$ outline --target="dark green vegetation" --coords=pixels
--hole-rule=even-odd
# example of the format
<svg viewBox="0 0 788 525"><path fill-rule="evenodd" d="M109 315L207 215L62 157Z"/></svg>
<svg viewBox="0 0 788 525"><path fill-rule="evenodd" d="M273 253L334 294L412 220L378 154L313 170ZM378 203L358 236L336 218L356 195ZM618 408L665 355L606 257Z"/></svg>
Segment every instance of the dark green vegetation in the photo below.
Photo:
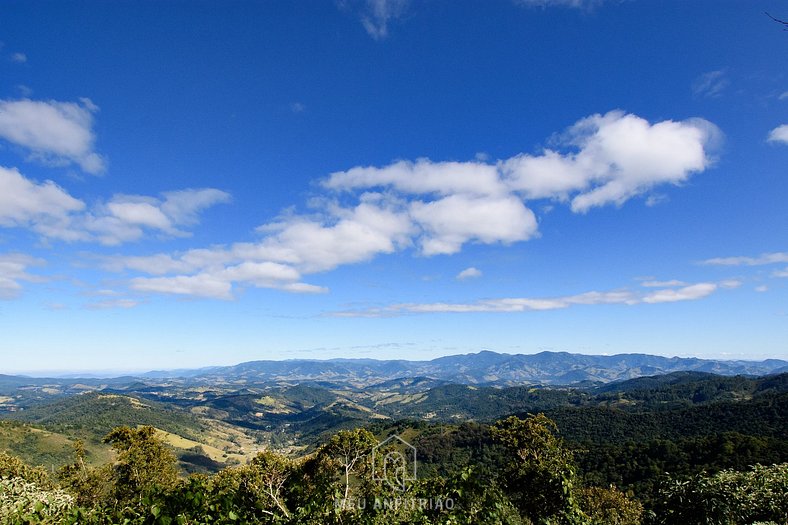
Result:
<svg viewBox="0 0 788 525"><path fill-rule="evenodd" d="M788 464L788 373L764 377L722 376L701 372L678 372L612 383L565 386L512 386L451 384L429 377L389 380L368 386L332 381L253 383L239 380L200 384L190 379L115 380L85 388L51 382L30 385L14 398L0 385L0 395L12 398L15 408L0 425L0 447L34 465L46 465L50 493L61 503L74 496L83 513L139 523L169 523L165 518L182 512L186 523L214 523L220 515L231 523L230 512L241 522L330 523L414 522L419 523L529 523L587 523L593 514L596 523L745 523L786 517L780 509L761 509L750 495L758 493L761 503L785 498L785 467L750 469L754 465ZM371 444L384 439L395 432L418 449L419 480L408 485L415 496L469 494L464 511L403 514L332 507L336 494L377 494L382 489L362 467ZM142 441L165 445L157 463L174 457L181 476L167 486L153 488L133 505L116 493L118 466L138 434L105 439L118 424L133 429L149 426L158 429ZM54 474L70 463L71 474L80 473L79 483ZM364 452L344 477L353 447ZM77 464L72 451L81 442ZM186 478L195 471L213 475ZM272 481L270 471L279 474L281 483ZM517 433L531 436L526 440L510 437ZM357 442L347 439L354 435L368 438ZM96 494L87 501L81 489ZM354 434L365 428L372 434ZM549 502L539 498L553 493Z"/></svg>
<svg viewBox="0 0 788 525"><path fill-rule="evenodd" d="M573 452L557 434L556 424L541 413L523 418L512 416L488 426L473 425L445 433L421 433L418 443L424 445L432 434L470 440L456 445L455 451L470 447L485 460L480 464L457 461L442 475L433 473L408 479L407 444L392 436L382 442L367 429L340 430L311 454L294 458L270 451L259 452L247 466L228 467L211 476L196 474L186 477L177 476L176 459L150 426L115 428L102 440L116 452L115 461L92 467L87 464L81 442L76 443L73 460L50 476L45 469L31 467L14 457L0 452L0 522L11 524L57 523L68 524L231 524L376 524L388 523L597 525L785 523L788 518L788 463L753 467L741 472L730 470L687 478L665 477L649 509L630 495L614 487L589 486L578 476ZM401 469L386 470L389 457L402 458Z"/></svg>

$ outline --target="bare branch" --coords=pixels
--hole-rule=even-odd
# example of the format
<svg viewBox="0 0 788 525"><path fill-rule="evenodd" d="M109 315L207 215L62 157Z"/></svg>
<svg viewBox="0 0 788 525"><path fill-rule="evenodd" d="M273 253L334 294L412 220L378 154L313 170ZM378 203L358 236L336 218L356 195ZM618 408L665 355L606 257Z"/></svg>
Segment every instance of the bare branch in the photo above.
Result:
<svg viewBox="0 0 788 525"><path fill-rule="evenodd" d="M784 26L785 26L783 30L788 31L788 21L785 21L777 18L773 16L769 13L765 12L766 15L774 21Z"/></svg>

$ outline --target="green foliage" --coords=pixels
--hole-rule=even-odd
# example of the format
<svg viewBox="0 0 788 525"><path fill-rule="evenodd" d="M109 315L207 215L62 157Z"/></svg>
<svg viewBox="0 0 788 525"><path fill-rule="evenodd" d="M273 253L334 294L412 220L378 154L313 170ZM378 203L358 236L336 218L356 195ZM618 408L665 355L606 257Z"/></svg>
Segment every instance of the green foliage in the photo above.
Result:
<svg viewBox="0 0 788 525"><path fill-rule="evenodd" d="M80 431L99 436L107 434L114 428L120 426L135 427L141 425L152 426L191 439L198 439L205 426L197 419L170 406L147 399L142 400L136 397L98 393L87 393L57 400L49 404L33 406L21 412L16 413L14 417L27 421L45 425L49 428L58 431L76 432Z"/></svg>
<svg viewBox="0 0 788 525"><path fill-rule="evenodd" d="M556 435L557 428L554 422L542 414L537 414L522 420L513 416L499 422L491 428L492 437L503 445L512 455L513 459L504 466L504 487L520 512L536 523L578 523L582 514L574 499L575 471L572 452L564 447L561 440Z"/></svg>
<svg viewBox="0 0 788 525"><path fill-rule="evenodd" d="M147 426L134 429L127 427L117 427L105 437L104 441L112 446L118 456L113 468L114 497L116 501L116 506L135 505L144 497L157 490L172 488L177 482L176 458L155 436L155 428Z"/></svg>
<svg viewBox="0 0 788 525"><path fill-rule="evenodd" d="M214 397L213 408L226 407L230 417L260 425L291 425L300 428L282 436L282 445L293 444L292 437L331 433L307 455L296 459L267 449L245 466L225 468L216 474L178 477L173 454L157 438L153 427L136 427L141 418L173 430L203 432L184 412L123 396L95 394L60 400L51 408L38 407L37 417L59 428L88 433L87 425L105 428L116 415L135 426L115 428L107 433L105 449L115 451L102 466L87 460L93 444L74 443L74 458L51 480L45 469L32 467L9 454L0 453L0 523L122 524L127 525L217 524L360 525L384 524L617 525L719 524L788 523L788 440L783 432L788 425L788 374L767 378L723 378L700 374L677 374L672 377L650 378L586 390L522 387L497 389L442 386L417 399L403 395L385 407L391 413L420 414L427 409L445 421L457 417L498 417L499 412L543 407L547 414L508 417L492 425L474 422L437 424L420 421L379 422L368 428L348 428L370 415L343 403L344 393L314 386L282 387L277 390L246 389L244 395ZM417 447L419 479L398 485L379 481L372 476L371 449L394 432ZM198 447L182 453L196 468L217 469ZM281 403L291 412L256 417L263 394L267 403ZM11 427L14 446L23 450L37 432ZM754 462L781 466L748 468ZM70 444L61 437L57 447Z"/></svg>
<svg viewBox="0 0 788 525"><path fill-rule="evenodd" d="M10 455L4 452L0 451L0 478L18 478L45 488L51 487L51 481L45 469L41 467L31 467L18 458Z"/></svg>
<svg viewBox="0 0 788 525"><path fill-rule="evenodd" d="M693 525L697 524L712 525L727 525L750 524L757 522L788 523L788 464L784 463L767 467L758 465L747 471L742 472L730 470L720 472L713 476L697 475L687 479L669 479L660 492L660 500L656 509L657 523L668 525Z"/></svg>
<svg viewBox="0 0 788 525"><path fill-rule="evenodd" d="M609 488L590 487L578 489L578 503L589 521L589 525L640 525L643 514L643 507L641 503L628 497L623 493L614 487Z"/></svg>
<svg viewBox="0 0 788 525"><path fill-rule="evenodd" d="M45 489L40 486L21 477L1 477L0 482L0 523L11 525L33 523L60 523L64 521L74 505L75 499L61 489Z"/></svg>

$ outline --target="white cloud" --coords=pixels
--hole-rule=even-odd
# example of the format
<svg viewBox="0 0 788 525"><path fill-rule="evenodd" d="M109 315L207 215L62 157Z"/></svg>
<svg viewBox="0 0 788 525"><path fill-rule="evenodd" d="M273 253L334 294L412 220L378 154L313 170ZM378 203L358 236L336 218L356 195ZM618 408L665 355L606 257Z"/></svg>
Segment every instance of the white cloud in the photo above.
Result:
<svg viewBox="0 0 788 525"><path fill-rule="evenodd" d="M0 299L11 299L16 297L21 293L22 287L20 281L39 282L43 280L42 278L31 274L27 271L29 267L42 265L43 261L23 254L15 253L8 253L4 254L0 254Z"/></svg>
<svg viewBox="0 0 788 525"><path fill-rule="evenodd" d="M30 150L33 158L50 164L63 165L74 163L80 166L83 171L94 174L104 171L106 162L94 149L95 136L93 132L93 114L99 109L88 99L81 99L80 103L51 101L35 101L27 99L19 100L0 100L0 138Z"/></svg>
<svg viewBox="0 0 788 525"><path fill-rule="evenodd" d="M351 209L335 208L326 220L314 220L303 217L294 217L282 222L263 226L263 230L274 232L259 243L251 245L235 245L234 252L244 258L252 257L291 264L307 272L327 271L341 265L367 261L379 254L392 253L408 244L413 227L407 215L383 203L378 203L368 199Z"/></svg>
<svg viewBox="0 0 788 525"><path fill-rule="evenodd" d="M788 263L788 252L773 252L762 254L756 257L742 256L715 258L704 260L700 264L710 265L733 266L756 266L780 263Z"/></svg>
<svg viewBox="0 0 788 525"><path fill-rule="evenodd" d="M778 96L778 100L783 100L788 99L788 91L785 91Z"/></svg>
<svg viewBox="0 0 788 525"><path fill-rule="evenodd" d="M702 96L714 98L720 96L724 90L729 85L729 81L726 77L726 72L723 70L715 70L703 74L696 78L692 85L692 91L697 96Z"/></svg>
<svg viewBox="0 0 788 525"><path fill-rule="evenodd" d="M138 301L131 299L114 299L110 300L106 300L89 303L84 307L94 310L117 309L130 309L139 305Z"/></svg>
<svg viewBox="0 0 788 525"><path fill-rule="evenodd" d="M775 270L772 274L773 277L781 278L785 278L788 277L788 267L787 267L782 270Z"/></svg>
<svg viewBox="0 0 788 525"><path fill-rule="evenodd" d="M672 287L685 286L686 284L685 282L678 280L656 281L658 280L649 280L639 283L644 287L658 287L662 288L667 287Z"/></svg>
<svg viewBox="0 0 788 525"><path fill-rule="evenodd" d="M728 280L723 280L718 283L721 288L730 289L738 288L739 287L743 284L741 280L735 279L726 279Z"/></svg>
<svg viewBox="0 0 788 525"><path fill-rule="evenodd" d="M563 153L548 149L539 155L520 154L496 163L473 162L435 162L422 158L415 162L399 161L384 167L357 167L334 173L323 183L326 188L337 190L386 189L413 195L452 195L499 196L517 194L528 200L549 198L564 201L570 198L573 211L583 213L594 207L612 203L618 205L661 184L681 184L693 173L705 170L711 163L709 149L714 147L721 134L713 124L701 119L692 119L680 122L664 121L653 124L637 116L619 111L613 111L603 115L593 115L577 122L564 133L562 143L574 151Z"/></svg>
<svg viewBox="0 0 788 525"><path fill-rule="evenodd" d="M39 184L24 177L17 169L0 167L0 227L30 226L38 231L49 226L66 220L71 213L82 211L86 207L83 202L70 196L67 192L50 180Z"/></svg>
<svg viewBox="0 0 788 525"><path fill-rule="evenodd" d="M505 194L509 191L499 176L496 166L480 162L433 162L428 159L420 159L415 162L399 161L381 168L373 167L355 167L345 171L333 173L323 184L326 188L336 190L352 190L390 187L400 192L408 194L425 194L450 195L460 193L480 196Z"/></svg>
<svg viewBox="0 0 788 525"><path fill-rule="evenodd" d="M783 143L788 144L788 124L784 124L777 127L770 132L767 140L770 142L779 142Z"/></svg>
<svg viewBox="0 0 788 525"><path fill-rule="evenodd" d="M131 288L137 291L193 296L228 300L233 298L233 284L247 285L263 288L277 289L295 293L324 293L328 291L326 288L298 281L302 275L292 266L270 262L254 262L246 261L239 264L216 270L208 270L192 275L182 275L162 277L136 277L131 280Z"/></svg>
<svg viewBox="0 0 788 525"><path fill-rule="evenodd" d="M768 286L764 285L760 285L755 287L755 291L761 293L767 292L768 290Z"/></svg>
<svg viewBox="0 0 788 525"><path fill-rule="evenodd" d="M106 204L95 211L93 215L84 217L81 228L95 233L102 244L114 245L142 238L146 230L157 230L168 236L184 237L191 235L179 227L193 225L199 222L199 213L210 206L230 202L230 195L222 190L210 189L189 189L164 193L162 199L152 197L135 195L116 195Z"/></svg>
<svg viewBox="0 0 788 525"><path fill-rule="evenodd" d="M711 163L708 149L720 134L713 124L699 119L651 123L634 115L615 111L582 119L565 131L561 144L567 151L546 150L538 155L519 154L501 161L437 162L427 159L397 161L385 166L359 166L330 174L320 185L328 193L308 202L313 213L301 215L291 211L256 230L262 235L258 241L148 257L116 257L105 261L105 267L118 271L129 270L149 275L135 278L135 287L150 291L230 298L233 286L255 286L305 292L323 292L325 288L300 282L301 277L415 247L425 256L448 255L460 252L466 243L507 244L528 240L538 235L537 217L525 203L536 198L571 203L572 211L584 213L594 206L620 204L661 184L680 184L695 172L704 171ZM177 235L178 216L167 203L172 200L168 194L166 203L147 197L115 199L106 206L109 212L99 217L110 238L132 238L142 226ZM273 262L286 276L258 278L250 272ZM178 202L203 202L194 195ZM221 199L205 194L210 204Z"/></svg>
<svg viewBox="0 0 788 525"><path fill-rule="evenodd" d="M653 207L658 205L669 200L667 196L663 194L652 194L647 197L645 204L648 207Z"/></svg>
<svg viewBox="0 0 788 525"><path fill-rule="evenodd" d="M229 201L229 194L215 189L190 189L166 193L160 198L132 195L117 195L105 204L97 204L89 210L84 202L71 196L67 191L51 181L39 183L23 176L17 169L0 167L0 227L16 227L29 228L45 238L68 241L99 242L106 245L114 245L139 239L148 231L156 231L169 236L186 236L190 234L178 228L194 224L198 219L198 213L207 207L219 203Z"/></svg>
<svg viewBox="0 0 788 525"><path fill-rule="evenodd" d="M707 296L716 291L719 285L712 283L700 283L687 286L677 289L663 289L647 295L642 300L646 303L658 303L682 301L699 299Z"/></svg>
<svg viewBox="0 0 788 525"><path fill-rule="evenodd" d="M409 0L365 0L361 15L361 21L364 28L371 37L376 40L380 40L388 37L388 28L390 21L395 20L403 16L409 4Z"/></svg>
<svg viewBox="0 0 788 525"><path fill-rule="evenodd" d="M193 276L183 276L148 278L136 278L131 281L131 288L136 291L183 295L221 299L232 299L230 281L219 279L207 274L201 274Z"/></svg>
<svg viewBox="0 0 788 525"><path fill-rule="evenodd" d="M590 9L602 3L605 0L515 0L516 3L527 7L539 7L543 8L552 7L562 7L584 9Z"/></svg>
<svg viewBox="0 0 788 525"><path fill-rule="evenodd" d="M23 63L27 62L27 57L25 53L17 52L11 54L11 61L18 63Z"/></svg>
<svg viewBox="0 0 788 525"><path fill-rule="evenodd" d="M679 184L687 180L692 173L704 170L712 163L707 150L719 135L717 128L707 121L697 119L680 122L664 121L654 124L634 115L615 111L602 115L594 115L578 122L568 130L565 140L580 149L575 153L561 154L547 149L542 156L521 155L504 162L502 167L513 188L529 198L553 198L566 199L572 193L577 193L571 200L571 207L574 212L585 213L591 208L608 204L620 205L630 198L661 184Z"/></svg>
<svg viewBox="0 0 788 525"><path fill-rule="evenodd" d="M465 269L458 273L456 277L457 280L465 280L469 279L478 278L482 276L482 272L474 267L470 267Z"/></svg>
<svg viewBox="0 0 788 525"><path fill-rule="evenodd" d="M509 244L518 241L524 241L534 236L537 231L537 221L532 211L524 206L521 200L513 196L497 198L485 197L472 197L465 195L453 195L428 203L417 201L411 204L410 215L425 231L419 242L425 255L452 254L459 252L463 244L470 241L477 241L487 244L498 242Z"/></svg>
<svg viewBox="0 0 788 525"><path fill-rule="evenodd" d="M165 231L172 231L172 224L167 216L161 210L157 205L156 201L151 199L144 199L149 202L134 197L126 201L123 197L114 199L106 205L111 215L117 218L124 223L132 225L137 225Z"/></svg>
<svg viewBox="0 0 788 525"><path fill-rule="evenodd" d="M629 290L618 290L603 292L593 291L575 295L549 298L507 298L482 300L470 303L406 303L360 310L337 312L331 315L341 317L386 317L407 314L434 313L477 313L481 312L498 313L509 313L563 309L578 305L634 305L696 300L706 297L720 288L730 288L730 282L726 287L719 283L698 283L677 289L671 288L660 290L646 294L639 294Z"/></svg>

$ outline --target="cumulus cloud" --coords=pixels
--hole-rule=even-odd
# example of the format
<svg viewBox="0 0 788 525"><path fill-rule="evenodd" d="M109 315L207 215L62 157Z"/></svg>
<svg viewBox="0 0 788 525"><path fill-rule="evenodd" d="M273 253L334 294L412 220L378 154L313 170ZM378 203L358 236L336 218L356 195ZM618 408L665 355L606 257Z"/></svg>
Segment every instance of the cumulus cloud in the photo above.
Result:
<svg viewBox="0 0 788 525"><path fill-rule="evenodd" d="M22 285L20 281L39 282L43 278L31 274L27 271L29 267L42 265L43 261L24 254L16 253L7 253L5 254L0 254L0 299L11 299L16 297L22 292Z"/></svg>
<svg viewBox="0 0 788 525"><path fill-rule="evenodd" d="M651 123L635 115L614 110L604 115L593 115L576 122L562 136L557 149L547 149L538 154L521 154L499 161L476 158L471 161L400 160L383 166L358 166L331 174L319 185L325 194L310 201L311 214L289 213L256 229L262 237L256 241L146 257L115 257L103 262L108 269L146 274L134 277L133 286L139 291L231 298L234 286L252 286L311 293L324 292L325 288L302 282L302 277L412 248L425 257L459 253L467 243L509 245L539 236L537 218L527 203L536 199L567 203L576 214L609 204L619 205L658 186L668 184L677 185L711 165L710 149L720 133L712 123L699 119ZM175 213L168 202L148 198L116 199L108 205L103 221L117 220L123 228L116 236L133 234L133 228L151 228L177 235L176 224L189 214ZM216 196L202 195L179 199L178 203L213 202ZM279 274L258 277L255 271L276 268Z"/></svg>
<svg viewBox="0 0 788 525"><path fill-rule="evenodd" d="M334 173L322 184L328 189L349 191L358 189L391 188L406 194L425 194L450 195L459 193L483 196L502 195L508 193L508 188L503 182L495 165L479 162L434 162L427 159L420 159L414 162L399 161L384 167L355 167L348 170Z"/></svg>
<svg viewBox="0 0 788 525"><path fill-rule="evenodd" d="M474 267L470 267L461 271L456 277L457 280L465 280L470 279L477 278L482 276L482 272L478 269Z"/></svg>
<svg viewBox="0 0 788 525"><path fill-rule="evenodd" d="M401 161L382 168L360 167L332 174L323 185L336 190L391 188L402 193L415 194L498 196L515 194L526 200L542 199L571 200L572 211L583 213L594 207L610 204L621 205L629 199L662 184L680 185L694 173L704 171L713 162L710 153L721 135L716 126L702 119L692 119L678 122L668 120L652 124L640 117L619 111L612 111L604 115L597 114L580 120L563 133L561 144L569 150L564 152L547 149L538 155L520 154L493 164L478 162L433 162L425 158L413 163Z"/></svg>
<svg viewBox="0 0 788 525"><path fill-rule="evenodd" d="M45 238L69 241L99 242L106 245L114 245L139 239L147 232L151 231L170 236L185 236L190 235L181 228L197 223L199 212L210 206L229 201L229 194L215 189L189 189L166 193L160 198L132 195L117 195L105 203L99 203L89 208L84 202L71 196L67 191L51 181L39 182L28 179L15 168L0 167L0 227L21 227L30 228Z"/></svg>
<svg viewBox="0 0 788 525"><path fill-rule="evenodd" d="M86 98L78 102L36 101L28 99L14 100L0 100L0 138L29 150L32 158L50 164L60 165L77 164L85 172L95 174L103 172L106 165L105 159L94 150L95 136L93 129L93 117L99 108Z"/></svg>
<svg viewBox="0 0 788 525"><path fill-rule="evenodd" d="M268 234L258 243L237 243L229 247L191 250L175 257L163 254L146 257L115 257L105 260L105 268L118 271L129 270L158 275L181 273L170 277L137 277L132 282L132 287L139 291L189 295L227 299L231 298L233 284L276 289L297 293L325 293L326 288L300 281L302 275L330 270L342 265L362 262L382 253L393 253L407 243L412 225L406 216L369 197L352 209L334 208L331 217L322 221L314 218L296 217L266 225L261 229Z"/></svg>
<svg viewBox="0 0 788 525"><path fill-rule="evenodd" d="M775 128L770 132L767 140L770 142L778 142L788 144L788 124L784 124Z"/></svg>
<svg viewBox="0 0 788 525"><path fill-rule="evenodd" d="M422 228L424 232L420 240L422 251L425 255L452 254L459 252L463 244L470 241L477 241L487 244L498 242L509 244L514 242L527 240L537 233L537 221L532 211L524 206L521 200L513 196L496 198L488 197L472 197L465 195L452 195L429 203L418 201L411 204L410 213L413 218Z"/></svg>
<svg viewBox="0 0 788 525"><path fill-rule="evenodd" d="M757 266L781 263L788 263L788 252L771 252L762 254L756 257L744 256L722 257L708 259L700 262L702 264L709 265L732 266Z"/></svg>
<svg viewBox="0 0 788 525"><path fill-rule="evenodd" d="M480 312L497 313L510 313L540 311L563 309L580 305L635 305L697 300L706 297L721 288L730 288L732 283L698 283L678 288L670 288L642 294L629 290L593 291L567 296L542 298L511 298L487 299L469 303L406 303L360 310L337 312L330 315L341 317L385 317L409 314L438 313L476 313Z"/></svg>
<svg viewBox="0 0 788 525"><path fill-rule="evenodd" d="M81 201L74 198L52 181L47 181L40 183L26 179L16 168L5 168L0 165L0 226L6 227L23 226L30 226L38 230L47 226L65 221L70 214L84 210L85 204Z"/></svg>
<svg viewBox="0 0 788 525"><path fill-rule="evenodd" d="M692 85L692 90L695 95L713 98L720 96L729 83L724 70L716 70L707 72L696 78Z"/></svg>
<svg viewBox="0 0 788 525"><path fill-rule="evenodd" d="M637 116L616 111L601 115L594 115L580 121L570 128L565 136L565 141L579 150L562 155L549 149L539 156L520 155L503 163L503 170L513 188L530 198L552 197L563 200L571 196L571 209L582 214L594 207L610 204L621 205L629 199L662 184L678 185L687 180L691 174L705 170L712 163L708 150L719 135L717 128L707 121L696 119L679 122L664 121L653 124Z"/></svg>

